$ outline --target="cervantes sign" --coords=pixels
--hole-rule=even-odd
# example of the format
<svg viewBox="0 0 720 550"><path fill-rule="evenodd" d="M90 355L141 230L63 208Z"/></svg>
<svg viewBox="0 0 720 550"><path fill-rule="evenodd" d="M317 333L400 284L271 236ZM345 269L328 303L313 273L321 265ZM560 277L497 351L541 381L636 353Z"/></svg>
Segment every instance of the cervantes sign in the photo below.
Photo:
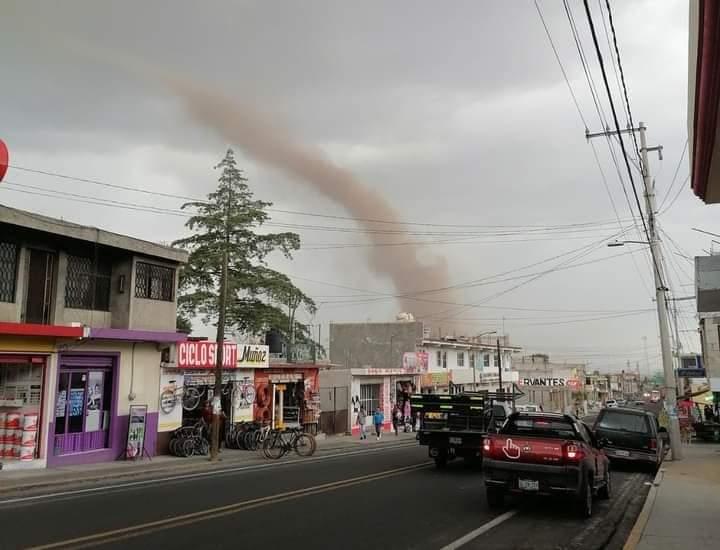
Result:
<svg viewBox="0 0 720 550"><path fill-rule="evenodd" d="M520 378L520 384L524 386L541 387L556 387L560 388L567 387L571 389L578 389L580 385L578 380L561 377L542 377L540 378Z"/></svg>

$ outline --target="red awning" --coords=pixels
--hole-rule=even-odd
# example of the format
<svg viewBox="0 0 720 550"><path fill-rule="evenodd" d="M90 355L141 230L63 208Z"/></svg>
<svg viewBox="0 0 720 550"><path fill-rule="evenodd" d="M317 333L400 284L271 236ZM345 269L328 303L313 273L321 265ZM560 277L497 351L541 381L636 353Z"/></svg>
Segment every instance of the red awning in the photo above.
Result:
<svg viewBox="0 0 720 550"><path fill-rule="evenodd" d="M0 322L0 335L27 336L67 338L82 338L84 334L84 328L82 327L37 324Z"/></svg>

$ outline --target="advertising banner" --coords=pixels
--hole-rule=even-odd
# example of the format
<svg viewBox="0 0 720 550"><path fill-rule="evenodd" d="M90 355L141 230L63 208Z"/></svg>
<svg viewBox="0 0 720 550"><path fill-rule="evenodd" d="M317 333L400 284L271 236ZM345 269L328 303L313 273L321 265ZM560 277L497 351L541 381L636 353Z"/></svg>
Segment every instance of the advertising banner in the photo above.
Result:
<svg viewBox="0 0 720 550"><path fill-rule="evenodd" d="M161 369L160 382L160 396L158 426L158 432L165 432L172 431L182 426L182 391L184 384L184 375L175 370L167 369Z"/></svg>
<svg viewBox="0 0 720 550"><path fill-rule="evenodd" d="M201 369L211 369L215 367L217 350L217 343L206 341L186 341L177 344L177 367L188 369L194 368ZM238 346L233 343L225 343L223 347L223 368L236 368L238 360Z"/></svg>
<svg viewBox="0 0 720 550"><path fill-rule="evenodd" d="M269 346L265 345L246 344L244 345L238 345L239 351L239 356L237 362L237 367L242 368L269 368Z"/></svg>
<svg viewBox="0 0 720 550"><path fill-rule="evenodd" d="M131 405L129 409L129 418L126 449L126 458L133 459L141 457L144 451L144 444L146 431L147 409L147 405Z"/></svg>
<svg viewBox="0 0 720 550"><path fill-rule="evenodd" d="M428 352L417 351L419 352L404 352L402 360L402 370L409 374L416 373L419 374L428 372Z"/></svg>

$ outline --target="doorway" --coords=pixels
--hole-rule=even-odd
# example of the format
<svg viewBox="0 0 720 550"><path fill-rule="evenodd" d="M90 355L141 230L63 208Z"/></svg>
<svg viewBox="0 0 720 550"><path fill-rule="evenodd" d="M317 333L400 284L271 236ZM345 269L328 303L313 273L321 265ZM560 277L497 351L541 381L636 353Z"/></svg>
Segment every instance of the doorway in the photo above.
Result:
<svg viewBox="0 0 720 550"><path fill-rule="evenodd" d="M61 369L58 378L55 411L54 440L54 454L58 455L89 451L107 448L109 443L110 413L113 393L111 369Z"/></svg>
<svg viewBox="0 0 720 550"><path fill-rule="evenodd" d="M55 266L55 255L50 252L35 249L31 249L25 309L25 323L49 324L52 309Z"/></svg>

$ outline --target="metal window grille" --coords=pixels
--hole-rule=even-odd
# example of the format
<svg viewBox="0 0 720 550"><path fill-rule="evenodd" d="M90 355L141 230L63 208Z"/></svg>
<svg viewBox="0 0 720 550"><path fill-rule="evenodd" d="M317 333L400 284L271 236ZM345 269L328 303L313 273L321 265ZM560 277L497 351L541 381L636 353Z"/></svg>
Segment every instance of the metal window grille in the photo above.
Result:
<svg viewBox="0 0 720 550"><path fill-rule="evenodd" d="M447 353L448 352L444 351L442 353L442 368L447 368Z"/></svg>
<svg viewBox="0 0 720 550"><path fill-rule="evenodd" d="M464 351L461 351L457 352L457 366L459 367L463 367L465 362L464 359L465 359L465 355Z"/></svg>
<svg viewBox="0 0 720 550"><path fill-rule="evenodd" d="M167 301L173 301L175 269L144 262L137 262L136 267L135 296L139 298Z"/></svg>
<svg viewBox="0 0 720 550"><path fill-rule="evenodd" d="M16 243L0 242L0 302L14 302L15 298L18 250Z"/></svg>
<svg viewBox="0 0 720 550"><path fill-rule="evenodd" d="M380 407L380 402L381 384L360 384L360 403L365 409L366 413L371 414Z"/></svg>
<svg viewBox="0 0 720 550"><path fill-rule="evenodd" d="M110 292L111 266L105 262L97 262L91 258L68 255L65 295L65 307L71 308L108 311L110 303Z"/></svg>

